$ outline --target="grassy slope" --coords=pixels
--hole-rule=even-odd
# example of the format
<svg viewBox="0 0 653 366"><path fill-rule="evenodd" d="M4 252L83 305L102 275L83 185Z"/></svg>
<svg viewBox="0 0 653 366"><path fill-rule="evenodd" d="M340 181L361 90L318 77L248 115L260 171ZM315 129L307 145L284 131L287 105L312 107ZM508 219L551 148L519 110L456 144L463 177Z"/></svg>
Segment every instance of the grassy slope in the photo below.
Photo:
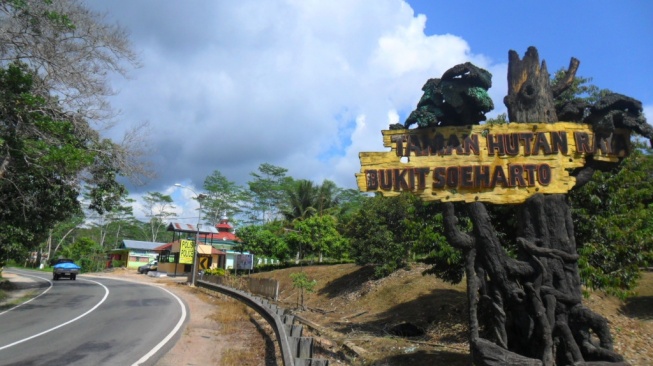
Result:
<svg viewBox="0 0 653 366"><path fill-rule="evenodd" d="M379 280L372 280L372 270L351 264L328 266L311 266L287 269L253 275L257 277L272 278L280 281L280 305L289 309L297 309L298 291L293 289L289 274L302 270L318 282L314 293L304 295L306 310L296 310L296 313L318 324L321 336L335 341L330 347L333 352L340 350L343 344L358 351L361 357L355 360L349 360L349 364L404 365L424 365L443 364L456 366L468 364L466 297L464 283L453 286L431 276L422 276L421 272L427 267L417 266L409 270L400 270L389 277ZM639 289L639 295L625 302L599 293L593 293L585 302L587 306L607 317L611 324L616 350L620 352L634 365L649 365L653 354L653 273L645 273ZM425 335L408 339L391 335L391 327L405 322L409 322L424 330Z"/></svg>

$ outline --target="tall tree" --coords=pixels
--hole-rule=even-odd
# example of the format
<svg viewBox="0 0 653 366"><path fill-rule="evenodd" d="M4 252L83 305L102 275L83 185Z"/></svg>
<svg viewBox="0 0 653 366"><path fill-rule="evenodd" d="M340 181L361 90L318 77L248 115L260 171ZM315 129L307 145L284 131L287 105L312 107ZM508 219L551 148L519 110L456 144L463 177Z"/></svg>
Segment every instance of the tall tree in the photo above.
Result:
<svg viewBox="0 0 653 366"><path fill-rule="evenodd" d="M386 276L399 268L404 267L409 259L409 254L415 243L415 231L409 229L408 224L415 220L413 208L417 200L414 196L407 194L402 194L398 196L385 198L381 196L376 196L365 201L361 208L355 213L345 227L345 236L350 240L350 256L360 265L371 265L375 267L375 276L380 277Z"/></svg>
<svg viewBox="0 0 653 366"><path fill-rule="evenodd" d="M247 199L246 195L243 188L239 186L234 182L229 180L219 171L215 170L211 175L205 178L204 187L207 196L203 201L202 211L204 212L204 219L214 226L218 223L223 215L233 219L237 213L241 212L243 201Z"/></svg>
<svg viewBox="0 0 653 366"><path fill-rule="evenodd" d="M34 74L33 93L42 97L48 107L65 111L77 134L93 135L94 140L102 141L96 134L96 130L89 122L100 124L97 128L110 128L115 114L106 98L114 94L107 82L107 77L110 73L125 76L130 68L140 66L136 53L131 48L126 31L115 23L108 24L103 15L91 11L78 0L47 1L41 0L1 0L0 5L0 65L5 67L19 59ZM140 160L146 149L143 133L147 125L141 124L126 132L121 143L116 143L105 140L93 148L102 152L103 163L114 167L117 173L139 181L152 175L149 167ZM0 176L2 176L4 164L0 164ZM10 158L5 155L0 157L1 161Z"/></svg>
<svg viewBox="0 0 653 366"><path fill-rule="evenodd" d="M340 195L341 189L332 181L325 179L322 184L317 187L315 207L318 215L322 215L326 213L330 210L336 207L339 203L340 199Z"/></svg>
<svg viewBox="0 0 653 366"><path fill-rule="evenodd" d="M313 182L309 180L297 180L285 186L285 204L282 212L286 220L291 221L298 219L302 220L316 214L320 215L324 214L337 207L339 202L341 189L337 187L335 183L325 179L321 185L317 185Z"/></svg>
<svg viewBox="0 0 653 366"><path fill-rule="evenodd" d="M105 24L103 17L90 11L77 0L50 1L36 0L1 0L0 5L0 68L2 72L0 112L0 203L3 227L0 236L0 244L4 248L17 248L10 243L23 243L30 247L42 241L56 222L67 218L79 211L78 195L84 182L91 186L91 207L100 213L111 209L119 200L124 188L118 181L119 175L136 179L149 176L151 172L139 160L145 144L140 133L142 125L126 133L122 142L118 143L102 138L96 129L109 127L113 115L106 98L112 93L106 82L108 73L124 74L128 68L138 65L135 55L131 50L125 32L117 26Z"/></svg>
<svg viewBox="0 0 653 366"><path fill-rule="evenodd" d="M370 199L370 197L356 189L344 189L340 191L338 200L339 200L338 204L333 213L335 215L339 222L344 223L348 222L351 216L352 215L359 210L367 199Z"/></svg>
<svg viewBox="0 0 653 366"><path fill-rule="evenodd" d="M252 206L250 210L250 218L254 223L263 224L275 220L279 218L284 197L284 186L292 179L286 176L287 169L275 166L267 163L263 163L258 167L259 172L249 173L254 178L247 183L252 196Z"/></svg>
<svg viewBox="0 0 653 366"><path fill-rule="evenodd" d="M29 246L33 246L45 239L50 229L59 221L66 220L81 210L77 198L79 194L79 186L75 183L80 172L94 163L95 153L86 147L90 142L83 136L73 134L74 126L60 110L49 110L44 103L43 98L33 94L33 77L22 65L18 64L0 70L0 155L5 157L2 163L4 169L0 176L0 244L3 246L13 241Z"/></svg>
<svg viewBox="0 0 653 366"><path fill-rule="evenodd" d="M85 210L86 218L86 223L95 230L90 230L89 237L102 247L111 248L117 248L120 242L120 235L123 227L133 224L136 220L133 214L133 210L132 203L136 201L129 197L129 193L125 189L118 198L118 202L114 205L109 210L98 213L93 210ZM84 201L90 201L89 189L83 193Z"/></svg>
<svg viewBox="0 0 653 366"><path fill-rule="evenodd" d="M286 199L285 207L282 212L286 220L290 222L298 219L300 220L309 217L316 212L315 204L316 200L316 190L313 182L309 180L296 180L287 186L285 191Z"/></svg>
<svg viewBox="0 0 653 366"><path fill-rule="evenodd" d="M297 231L296 242L304 253L309 253L317 255L320 263L322 262L324 256L339 259L347 256L345 251L347 241L340 233L337 228L338 223L335 217L331 215L314 215L303 220L295 222L293 229Z"/></svg>
<svg viewBox="0 0 653 366"><path fill-rule="evenodd" d="M73 236L72 235L84 222L84 217L81 215L76 215L65 221L58 222L49 232L47 239L42 248L42 252L47 254L45 256L49 259L55 258L56 254L66 243L68 243Z"/></svg>
<svg viewBox="0 0 653 366"><path fill-rule="evenodd" d="M143 197L144 203L144 213L149 219L149 230L151 241L156 242L160 232L167 224L168 219L176 216L174 209L173 200L169 195L165 195L159 192L148 192L146 196Z"/></svg>
<svg viewBox="0 0 653 366"><path fill-rule="evenodd" d="M242 242L240 249L243 251L248 251L256 255L273 258L283 261L289 258L290 254L290 249L283 233L283 226L281 221L274 221L261 225L250 225L240 228L237 233Z"/></svg>

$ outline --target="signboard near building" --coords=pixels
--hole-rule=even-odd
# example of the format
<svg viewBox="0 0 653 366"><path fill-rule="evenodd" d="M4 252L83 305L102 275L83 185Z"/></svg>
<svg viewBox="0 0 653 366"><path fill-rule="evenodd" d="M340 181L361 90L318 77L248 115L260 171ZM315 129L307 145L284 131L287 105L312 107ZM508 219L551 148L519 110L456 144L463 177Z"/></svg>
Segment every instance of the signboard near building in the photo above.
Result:
<svg viewBox="0 0 653 366"><path fill-rule="evenodd" d="M238 254L236 260L236 269L241 270L252 270L253 268L253 254Z"/></svg>
<svg viewBox="0 0 653 366"><path fill-rule="evenodd" d="M194 259L195 243L190 240L180 240L180 245L179 264L192 264Z"/></svg>

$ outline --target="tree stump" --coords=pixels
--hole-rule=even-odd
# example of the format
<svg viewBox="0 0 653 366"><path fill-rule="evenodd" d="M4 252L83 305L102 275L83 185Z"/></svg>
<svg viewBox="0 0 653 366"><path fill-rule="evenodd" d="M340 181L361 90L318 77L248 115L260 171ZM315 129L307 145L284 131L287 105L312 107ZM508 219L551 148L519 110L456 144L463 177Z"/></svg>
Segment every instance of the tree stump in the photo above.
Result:
<svg viewBox="0 0 653 366"><path fill-rule="evenodd" d="M566 195L558 194L546 195L538 194L528 199L519 209L519 229L516 240L519 245L518 258L511 258L502 246L485 205L479 202L470 204L466 207L474 225L472 236L462 232L457 227L453 203L445 203L445 230L450 243L464 251L466 258L466 274L468 281L470 344L474 365L614 365L625 364L622 357L613 351L613 342L606 319L583 306L575 238L571 212ZM572 82L579 62L573 58L562 85L551 86L545 61L540 64L537 49L530 47L522 60L513 50L509 54L508 79L508 94L504 99L511 123L557 122L553 92L559 93Z"/></svg>

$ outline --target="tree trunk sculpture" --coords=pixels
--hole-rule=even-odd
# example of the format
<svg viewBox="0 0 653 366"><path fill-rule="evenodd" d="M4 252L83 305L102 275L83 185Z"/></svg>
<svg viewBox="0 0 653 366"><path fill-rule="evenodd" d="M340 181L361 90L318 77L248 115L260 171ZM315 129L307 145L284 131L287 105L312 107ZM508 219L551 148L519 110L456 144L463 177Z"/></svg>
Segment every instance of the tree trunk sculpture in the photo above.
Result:
<svg viewBox="0 0 653 366"><path fill-rule="evenodd" d="M546 195L538 194L528 199L519 209L519 229L516 241L519 245L519 253L516 259L509 256L500 242L485 205L479 202L468 204L466 208L474 225L473 231L470 235L459 230L453 204L446 202L444 211L446 234L450 243L465 252L469 304L470 344L474 365L626 365L622 357L613 351L613 342L606 319L582 305L581 284L577 262L578 258L570 207L566 195L558 194ZM545 62L540 63L537 49L530 47L522 60L513 50L509 54L508 80L509 90L504 102L507 107L510 121L524 123L558 122L558 118L554 104L554 93L558 94L572 83L579 63L574 58L561 84L552 87Z"/></svg>

